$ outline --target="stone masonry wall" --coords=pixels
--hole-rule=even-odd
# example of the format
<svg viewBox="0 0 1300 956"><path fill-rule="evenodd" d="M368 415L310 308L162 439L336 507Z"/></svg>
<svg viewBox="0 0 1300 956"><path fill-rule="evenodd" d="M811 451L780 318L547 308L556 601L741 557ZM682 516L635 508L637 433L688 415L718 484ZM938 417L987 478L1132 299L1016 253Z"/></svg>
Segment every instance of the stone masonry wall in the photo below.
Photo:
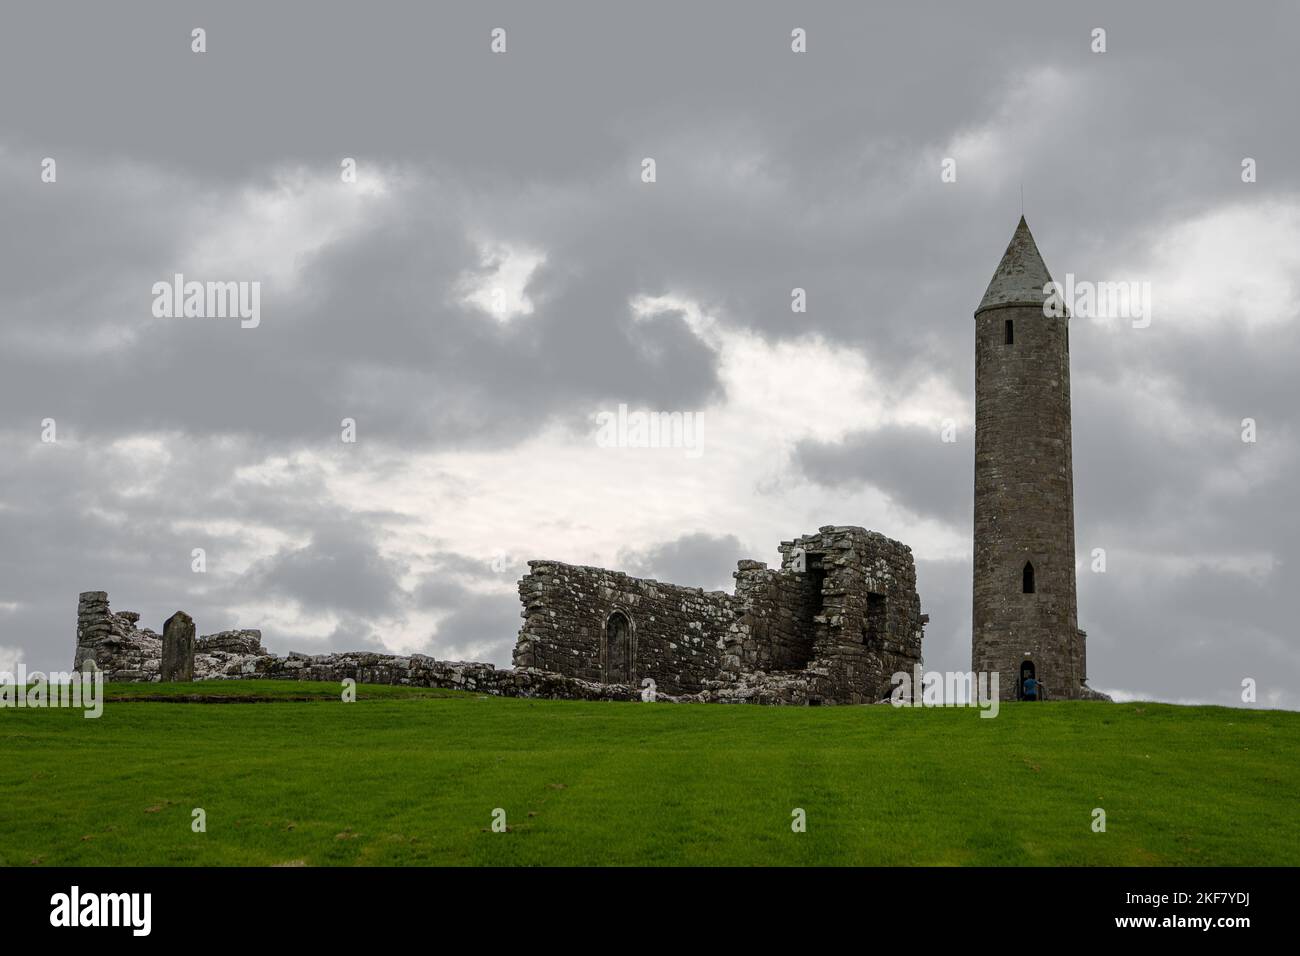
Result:
<svg viewBox="0 0 1300 956"><path fill-rule="evenodd" d="M158 680L163 646L160 635L149 629L137 629L139 614L132 611L111 613L106 591L83 592L79 597L77 616L77 638L73 666L79 671L88 660L105 673L105 680L134 681Z"/></svg>
<svg viewBox="0 0 1300 956"><path fill-rule="evenodd" d="M813 607L806 576L770 569L762 562L741 560L735 573L736 585L737 618L729 631L724 649L723 671L736 678L743 673L802 670L812 657L814 636L805 624L811 620Z"/></svg>
<svg viewBox="0 0 1300 956"><path fill-rule="evenodd" d="M813 618L815 636L813 658L806 669L812 675L815 694L823 699L854 703L873 702L889 695L892 673L907 671L922 661L923 628L927 620L921 613L911 549L899 542L861 528L827 526L816 534L781 543L784 570L817 558L825 571L821 612Z"/></svg>
<svg viewBox="0 0 1300 956"><path fill-rule="evenodd" d="M524 622L513 654L516 667L531 667L595 682L628 683L637 687L644 678L654 679L657 688L668 694L693 694L718 674L722 640L734 617L733 598L725 593L672 585L598 568L540 560L528 562L530 570L519 583ZM610 653L608 627L614 614L622 614L631 624L631 670Z"/></svg>

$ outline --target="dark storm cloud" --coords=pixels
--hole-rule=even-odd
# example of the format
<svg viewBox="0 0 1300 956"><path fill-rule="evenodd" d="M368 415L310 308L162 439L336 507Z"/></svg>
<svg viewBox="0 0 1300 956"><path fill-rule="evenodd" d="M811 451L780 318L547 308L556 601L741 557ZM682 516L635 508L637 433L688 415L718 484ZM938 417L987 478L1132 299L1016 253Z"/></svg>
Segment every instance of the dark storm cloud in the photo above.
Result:
<svg viewBox="0 0 1300 956"><path fill-rule="evenodd" d="M715 391L714 356L677 321L638 325L627 302L638 281L625 262L615 262L581 282L549 280L537 314L508 329L448 295L465 271L478 264L478 253L461 234L467 222L434 213L439 196L429 195L424 208L404 204L300 264L299 292L267 287L260 327L240 330L235 322L155 319L150 314L152 282L171 276L176 256L155 254L152 267L144 263L158 236L141 238L139 263L100 266L91 247L80 252L87 269L77 306L63 309L66 284L58 269L14 299L12 334L17 341L0 383L0 395L15 417L33 420L60 413L83 429L119 433L172 427L298 441L318 439L344 416L355 418L368 435L459 444L517 440L547 415L614 399L664 404L684 398L698 404ZM36 220L26 242L57 249L85 228L74 218L46 221L30 206L18 206ZM86 339L132 334L131 343L101 356ZM56 338L49 348L29 343L44 334ZM77 262L65 262L60 269L81 276ZM44 288L54 300L36 308Z"/></svg>
<svg viewBox="0 0 1300 956"><path fill-rule="evenodd" d="M369 528L355 524L337 524L314 528L310 542L302 547L282 550L272 557L255 563L245 574L239 585L253 592L282 597L312 608L372 618L392 614L397 608L400 593L395 581L401 569L381 556Z"/></svg>
<svg viewBox="0 0 1300 956"><path fill-rule="evenodd" d="M432 607L443 614L438 626L438 657L471 660L485 660L500 664L508 664L522 622L518 596L512 590L508 593L475 591L453 580L426 581L416 594L417 606Z"/></svg>
<svg viewBox="0 0 1300 956"><path fill-rule="evenodd" d="M405 592L384 535L402 519L378 510L341 520L319 473L289 464L287 481L226 491L238 466L336 446L340 418L356 417L366 456L513 446L555 419L574 426L615 401L678 409L725 401L716 353L673 315L638 323L628 304L638 294L687 296L722 321L777 341L814 333L865 356L882 390L904 396L931 375L964 399L967 418L973 404L973 312L1012 230L1021 202L1053 274L1134 279L1168 229L1231 202L1255 211L1298 205L1300 129L1291 122L1298 15L1293 5L1101 4L1079 12L1030 3L797 9L784 4L475 6L238 4L196 9L163 4L14 8L0 39L0 120L0 606L0 642L49 667L68 659L76 590L102 588L156 626L183 601L205 631L227 626L233 600L323 603L340 619L329 646L371 646L374 615L441 614L438 643L506 662L519 611L516 596L489 585L507 576L453 551L426 556L439 571ZM1231 703L1238 670L1300 687L1300 667L1284 583L1297 562L1295 384L1300 327L1294 310L1262 326L1229 309L1210 327L1173 314L1140 331L1071 324L1078 552L1107 548L1107 574L1080 573L1080 612L1094 685ZM356 219L295 256L293 286L268 282L261 328L150 319L148 290L200 242L238 220L249 190L271 190L285 169L335 184L343 155L389 180L389 197L361 204ZM889 427L795 449L795 470L829 491L876 486L900 508L969 536L970 433L950 447L926 430ZM969 565L917 553L930 665L957 668L968 663ZM716 528L666 542L629 542L628 566L677 583L729 587L741 530ZM537 250L545 257L523 290L534 312L500 323L461 300L461 278L483 272L480 240ZM203 545L215 561L249 547L253 527L290 537L241 576L192 575L189 549ZM165 464L99 454L115 438L158 432L177 435ZM42 447L35 437L46 415L76 447ZM487 53L488 29L508 28L509 54ZM938 159L957 158L958 183L938 183ZM809 54L788 52L792 26L808 29ZM1241 157L1259 159L1260 183L1240 183ZM641 157L657 158L659 182L637 182ZM38 182L45 155L59 160L58 185ZM207 28L209 53L189 53L189 30ZM1260 443L1241 444L1238 422L1257 418ZM1088 52L1092 27L1108 29L1108 53ZM1273 252L1248 233L1238 240L1263 263ZM808 313L789 312L792 287L808 289Z"/></svg>
<svg viewBox="0 0 1300 956"><path fill-rule="evenodd" d="M735 535L715 535L697 532L639 550L625 550L619 554L618 569L636 576L652 578L663 582L712 590L731 591L734 587L733 573L739 560L749 557Z"/></svg>
<svg viewBox="0 0 1300 956"><path fill-rule="evenodd" d="M887 493L896 504L918 515L958 524L969 519L972 503L973 475L972 443L943 442L939 429L896 426L887 426L874 431L855 433L836 443L806 441L796 445L794 462L807 476L820 483L831 487L869 484Z"/></svg>
<svg viewBox="0 0 1300 956"><path fill-rule="evenodd" d="M485 559L448 550L432 556L433 571L424 575L414 589L411 605L416 609L436 612L440 615L437 646L439 656L470 660L485 660L500 664L509 664L516 637L522 622L520 605L515 582L529 571L525 563L500 554Z"/></svg>

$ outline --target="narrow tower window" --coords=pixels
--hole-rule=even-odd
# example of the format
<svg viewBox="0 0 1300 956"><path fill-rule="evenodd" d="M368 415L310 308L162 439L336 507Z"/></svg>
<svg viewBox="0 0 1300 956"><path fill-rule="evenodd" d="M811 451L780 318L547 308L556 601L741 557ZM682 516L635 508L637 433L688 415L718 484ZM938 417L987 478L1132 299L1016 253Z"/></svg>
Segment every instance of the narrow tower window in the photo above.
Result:
<svg viewBox="0 0 1300 956"><path fill-rule="evenodd" d="M1010 345L1014 344L1014 335L1013 320L1007 319L1004 324L1005 340L1005 345Z"/></svg>
<svg viewBox="0 0 1300 956"><path fill-rule="evenodd" d="M1022 585L1023 593L1035 593L1035 587L1034 569L1031 562L1027 562L1024 567L1022 577Z"/></svg>

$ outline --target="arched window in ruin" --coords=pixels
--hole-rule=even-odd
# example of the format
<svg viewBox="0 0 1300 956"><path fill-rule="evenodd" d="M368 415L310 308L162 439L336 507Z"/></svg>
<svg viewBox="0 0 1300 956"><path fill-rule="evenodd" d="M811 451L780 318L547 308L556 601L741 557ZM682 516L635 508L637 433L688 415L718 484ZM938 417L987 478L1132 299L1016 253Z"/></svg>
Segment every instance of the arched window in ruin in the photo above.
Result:
<svg viewBox="0 0 1300 956"><path fill-rule="evenodd" d="M608 683L632 683L633 644L632 639L633 634L631 621L623 611L614 611L607 620L603 637L604 663L604 680Z"/></svg>
<svg viewBox="0 0 1300 956"><path fill-rule="evenodd" d="M1035 574L1032 562L1026 562L1022 575L1022 591L1027 594L1031 593L1035 593Z"/></svg>

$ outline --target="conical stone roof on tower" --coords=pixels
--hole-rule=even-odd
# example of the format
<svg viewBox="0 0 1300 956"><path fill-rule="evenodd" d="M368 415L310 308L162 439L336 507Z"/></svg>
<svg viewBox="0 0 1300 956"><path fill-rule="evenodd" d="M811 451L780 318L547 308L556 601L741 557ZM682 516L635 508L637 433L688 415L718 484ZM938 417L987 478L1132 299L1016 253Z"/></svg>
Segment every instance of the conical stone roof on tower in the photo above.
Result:
<svg viewBox="0 0 1300 956"><path fill-rule="evenodd" d="M1043 290L1052 280L1025 219L1023 215L975 313L999 306L1041 306L1050 295Z"/></svg>

